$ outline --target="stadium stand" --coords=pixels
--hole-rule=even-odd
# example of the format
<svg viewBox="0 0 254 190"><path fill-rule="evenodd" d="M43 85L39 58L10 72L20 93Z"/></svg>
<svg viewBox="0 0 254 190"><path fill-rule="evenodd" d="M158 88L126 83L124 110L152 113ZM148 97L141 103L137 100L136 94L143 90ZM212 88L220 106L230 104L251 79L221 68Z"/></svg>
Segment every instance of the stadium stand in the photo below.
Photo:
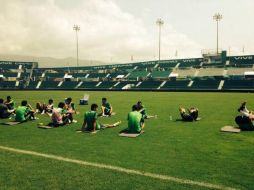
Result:
<svg viewBox="0 0 254 190"><path fill-rule="evenodd" d="M103 89L109 89L113 87L114 84L115 86L116 82L114 81L104 81L100 83L96 88Z"/></svg>
<svg viewBox="0 0 254 190"><path fill-rule="evenodd" d="M217 90L219 86L220 82L220 80L217 80L207 79L205 80L194 80L193 83L190 88L195 89L206 89Z"/></svg>
<svg viewBox="0 0 254 190"><path fill-rule="evenodd" d="M170 73L169 71L154 71L151 73L151 77L154 78L168 78Z"/></svg>
<svg viewBox="0 0 254 190"><path fill-rule="evenodd" d="M125 88L126 89L135 88L135 86L139 83L136 81L122 81L118 83L115 83L118 85L111 87L114 89L120 89L118 90Z"/></svg>
<svg viewBox="0 0 254 190"><path fill-rule="evenodd" d="M222 76L223 74L224 69L218 68L201 68L199 72L198 76L202 77L205 76Z"/></svg>
<svg viewBox="0 0 254 190"><path fill-rule="evenodd" d="M80 83L76 81L65 81L61 84L62 85L57 88L64 89L73 89Z"/></svg>
<svg viewBox="0 0 254 190"><path fill-rule="evenodd" d="M176 74L180 75L179 76L179 77L183 77L194 76L197 70L193 68L182 68L180 69L176 69L171 73Z"/></svg>
<svg viewBox="0 0 254 190"><path fill-rule="evenodd" d="M140 85L135 87L135 88L142 89L158 89L162 82L163 81L153 81L147 80L149 81L143 81Z"/></svg>
<svg viewBox="0 0 254 190"><path fill-rule="evenodd" d="M160 88L165 90L166 89L172 90L173 89L188 89L188 85L190 82L190 80L178 80L174 81L166 81L166 83Z"/></svg>
<svg viewBox="0 0 254 190"><path fill-rule="evenodd" d="M130 89L137 90L188 90L245 90L254 91L253 81L253 77L245 75L247 71L251 73L254 72L254 55L249 55L245 56L235 56L225 57L225 61L220 61L217 56L213 61L208 58L179 59L171 60L151 61L134 63L110 65L78 67L44 68L38 68L38 63L28 62L12 62L0 61L0 89L66 89L70 90L72 89L107 90L111 89L116 90L126 90Z"/></svg>
<svg viewBox="0 0 254 190"><path fill-rule="evenodd" d="M130 79L142 78L146 78L148 76L149 72L145 71L135 71L131 73L130 74L128 77Z"/></svg>
<svg viewBox="0 0 254 190"><path fill-rule="evenodd" d="M41 86L40 84L39 89L57 89L57 87L59 83L58 81L42 81Z"/></svg>
<svg viewBox="0 0 254 190"><path fill-rule="evenodd" d="M91 81L85 81L77 88L82 89L91 89L96 88L96 86L98 83L99 82Z"/></svg>
<svg viewBox="0 0 254 190"><path fill-rule="evenodd" d="M19 73L15 72L3 72L1 73L0 71L0 74L4 76L5 78L10 77L17 77L17 74Z"/></svg>
<svg viewBox="0 0 254 190"><path fill-rule="evenodd" d="M89 78L105 78L107 74L103 73L90 73L88 77Z"/></svg>
<svg viewBox="0 0 254 190"><path fill-rule="evenodd" d="M0 88L5 89L12 89L17 87L15 87L16 81L0 81Z"/></svg>
<svg viewBox="0 0 254 190"><path fill-rule="evenodd" d="M38 82L39 81L30 81L28 86L27 87L27 88L32 89L36 89Z"/></svg>
<svg viewBox="0 0 254 190"><path fill-rule="evenodd" d="M252 68L228 68L227 71L227 75L231 76L232 75L242 75L243 77L244 73L244 72L249 71L254 71L254 69Z"/></svg>
<svg viewBox="0 0 254 190"><path fill-rule="evenodd" d="M254 80L225 80L223 88L225 90L235 90L239 89L237 90L242 89L254 89Z"/></svg>

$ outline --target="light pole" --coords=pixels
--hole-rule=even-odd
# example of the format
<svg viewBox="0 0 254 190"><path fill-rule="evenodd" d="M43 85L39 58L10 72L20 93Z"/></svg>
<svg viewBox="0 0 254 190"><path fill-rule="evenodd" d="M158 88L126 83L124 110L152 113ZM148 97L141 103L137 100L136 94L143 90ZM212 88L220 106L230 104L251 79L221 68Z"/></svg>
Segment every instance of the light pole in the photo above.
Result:
<svg viewBox="0 0 254 190"><path fill-rule="evenodd" d="M164 23L164 21L163 20L159 18L160 19L157 19L156 23L159 27L159 61L160 61L161 47L161 28Z"/></svg>
<svg viewBox="0 0 254 190"><path fill-rule="evenodd" d="M78 33L80 30L80 26L76 25L75 26L74 24L73 29L76 33L76 41L77 45L76 43L77 47L77 67L79 67L79 52L78 47L79 49L78 38Z"/></svg>
<svg viewBox="0 0 254 190"><path fill-rule="evenodd" d="M222 15L220 13L216 13L213 17L214 21L215 20L217 24L217 56L218 54L218 53L219 49L218 51L219 47L218 48L219 44L219 22L222 18Z"/></svg>

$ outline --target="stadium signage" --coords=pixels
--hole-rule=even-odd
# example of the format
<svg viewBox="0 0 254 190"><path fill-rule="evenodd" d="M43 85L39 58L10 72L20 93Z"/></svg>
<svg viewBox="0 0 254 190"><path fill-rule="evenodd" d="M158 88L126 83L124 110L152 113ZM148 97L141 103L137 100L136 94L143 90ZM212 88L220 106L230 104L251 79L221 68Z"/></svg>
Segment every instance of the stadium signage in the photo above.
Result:
<svg viewBox="0 0 254 190"><path fill-rule="evenodd" d="M238 57L233 57L237 60L252 60L253 58L253 56L242 56Z"/></svg>
<svg viewBox="0 0 254 190"><path fill-rule="evenodd" d="M0 64L5 65L10 65L19 64L28 65L32 65L32 62L18 62L4 61L0 61Z"/></svg>

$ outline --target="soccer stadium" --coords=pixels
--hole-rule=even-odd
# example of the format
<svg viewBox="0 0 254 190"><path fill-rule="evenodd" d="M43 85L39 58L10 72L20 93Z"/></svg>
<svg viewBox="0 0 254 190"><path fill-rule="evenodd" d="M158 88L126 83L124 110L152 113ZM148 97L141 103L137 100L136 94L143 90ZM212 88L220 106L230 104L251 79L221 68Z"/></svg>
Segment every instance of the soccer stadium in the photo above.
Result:
<svg viewBox="0 0 254 190"><path fill-rule="evenodd" d="M187 49L193 48L187 43L178 45L184 56L178 56L180 50L176 51L173 56L165 56L165 37L166 19L155 19L153 23L156 28L155 55L141 58L145 51L137 50L141 59L136 58L130 53L131 60L125 58L113 61L106 61L98 56L99 64L82 64L82 60L87 58L85 51L101 50L98 46L104 38L95 34L90 36L89 29L82 27L82 22L71 26L74 40L73 47L61 44L67 50L60 53L64 57L69 55L65 52L72 50L74 64L65 64L63 60L56 64L47 59L46 63L42 63L39 52L50 52L54 55L60 52L47 44L62 43L62 33L52 38L47 37L47 31L35 34L40 37L25 37L25 41L33 40L34 49L27 48L22 39L17 39L18 46L8 46L12 40L3 41L0 50L9 57L0 55L0 189L7 190L18 189L146 189L185 190L189 189L246 190L254 189L254 110L254 48L250 47L248 53L244 48L237 52L232 52L234 48L220 48L219 27L224 18L221 13L214 14L215 7L220 8L230 15L227 11L244 5L235 1L215 2L202 2L191 0L192 4L187 5L205 8L204 12L210 13L205 7L212 7L213 14L209 19L216 24L216 49L195 47L198 53L189 52L194 56L189 56ZM79 11L83 8L90 8L94 11L90 17L112 22L117 19L130 21L144 6L144 15L151 14L156 16L158 12L155 2L139 0L134 8L130 2L108 0L101 2L101 0L81 2L77 1L77 7L69 2L54 0L41 3L28 1L22 3L15 0L12 3L4 0L0 15L0 19L5 18L14 22L14 13L11 17L7 10L14 9L19 13L25 10L24 21L18 16L17 23L28 28L19 31L21 36L22 31L28 31L29 23L33 29L32 19L38 19L40 12L45 13L53 12L52 23L55 18L57 24L62 22L56 15L63 16L69 9ZM125 42L120 34L120 44L116 51L110 45L104 50L120 56L119 50ZM16 32L11 32L11 26L6 34L0 26L0 39L10 38ZM26 54L30 52L34 57L27 58L9 56L13 54ZM87 50L82 43L89 43L89 37L95 40ZM190 11L175 1L170 0L179 9ZM40 51L34 41L43 38ZM136 39L130 35L131 31L124 31L127 35L127 41ZM163 14L163 4L168 5L165 0L161 0L160 8ZM152 7L157 11L156 15L147 10ZM246 9L254 3L246 0ZM248 39L249 32L239 40ZM45 35L49 41L43 44ZM84 12L85 17L93 11ZM177 29L179 21L174 24ZM14 25L15 30L21 26ZM166 15L170 14L165 7ZM183 19L191 19L194 15ZM172 34L176 39L178 34ZM130 11L121 13L120 10ZM247 28L250 32L254 28ZM254 16L251 10L249 15ZM254 41L247 40L250 44ZM115 33L109 29L109 33ZM115 10L118 16L114 15Z"/></svg>

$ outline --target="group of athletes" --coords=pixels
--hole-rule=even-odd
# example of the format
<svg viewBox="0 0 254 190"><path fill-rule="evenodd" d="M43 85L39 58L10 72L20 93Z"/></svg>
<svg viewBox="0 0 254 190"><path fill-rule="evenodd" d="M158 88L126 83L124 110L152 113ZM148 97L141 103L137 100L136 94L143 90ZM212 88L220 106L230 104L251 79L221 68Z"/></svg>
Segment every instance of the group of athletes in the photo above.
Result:
<svg viewBox="0 0 254 190"><path fill-rule="evenodd" d="M76 110L73 102L71 97L67 98L63 101L58 103L57 107L54 106L54 101L50 98L47 103L42 103L38 102L35 109L25 100L22 101L20 106L16 107L15 101L8 95L5 101L0 97L0 118L4 119L7 118L14 118L16 122L25 122L29 120L33 120L38 119L35 114L46 114L51 118L50 123L46 125L52 127L57 127L67 125L73 123L78 122L72 118L74 114L80 114ZM98 121L98 117L110 117L114 115L113 109L112 105L108 102L107 98L102 98L101 107L100 112L98 109L99 106L96 104L91 104L91 111L86 111L84 115L84 119L82 127L78 132L90 132L94 133L99 130L109 128L115 127L121 124L121 121L111 124L100 124ZM132 106L132 110L128 114L127 121L128 119L128 127L120 132L135 133L141 133L145 125L145 119L156 118L158 115L148 115L145 107L140 100ZM242 114L239 116L237 116L235 120L239 127L246 130L253 130L254 128L252 122L254 119L254 113L248 110L246 106L246 102L243 102L238 110ZM182 120L191 122L193 121L197 121L199 113L198 108L192 107L187 109L180 107L179 112Z"/></svg>
<svg viewBox="0 0 254 190"><path fill-rule="evenodd" d="M75 104L73 102L71 97L67 98L63 101L58 103L58 107L55 107L53 99L49 99L47 103L42 103L38 102L35 109L25 100L22 101L20 106L17 107L14 101L9 95L5 101L0 98L0 118L3 119L9 118L10 119L14 118L16 122L20 122L20 123L38 119L36 116L38 114L47 114L51 119L50 123L46 126L57 127L67 125L72 123L76 123L77 121L73 119L73 115L78 113L75 108ZM90 111L85 112L84 119L82 127L78 132L85 132L90 131L92 133L102 129L115 127L121 124L121 120L113 124L100 124L98 121L98 117L110 117L114 115L113 108L111 104L107 100L107 98L102 98L101 112L98 112L98 104L92 104ZM145 125L145 119L153 118L158 116L149 116L146 114L146 110L141 101L132 106L132 111L128 115L128 128L124 130L125 132L136 133L140 133Z"/></svg>

